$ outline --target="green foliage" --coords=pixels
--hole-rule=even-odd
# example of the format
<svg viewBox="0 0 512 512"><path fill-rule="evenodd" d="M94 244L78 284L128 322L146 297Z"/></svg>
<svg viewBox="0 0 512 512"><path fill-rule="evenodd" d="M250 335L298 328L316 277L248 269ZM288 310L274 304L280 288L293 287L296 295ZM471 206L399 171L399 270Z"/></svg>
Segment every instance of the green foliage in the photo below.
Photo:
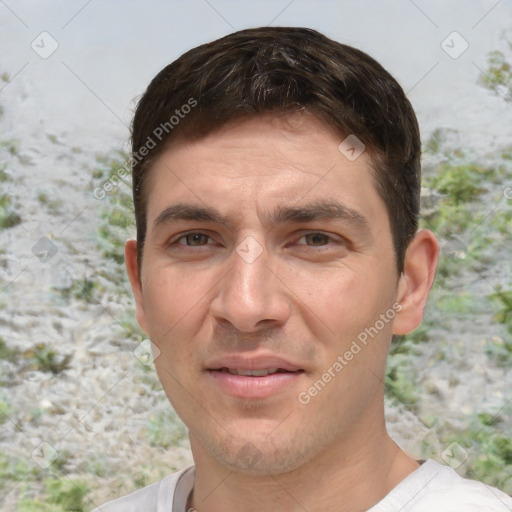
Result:
<svg viewBox="0 0 512 512"><path fill-rule="evenodd" d="M52 503L52 504L42 502L29 499L22 498L18 504L18 511L21 512L65 512L65 509Z"/></svg>
<svg viewBox="0 0 512 512"><path fill-rule="evenodd" d="M131 198L129 201L125 196L122 196L110 202L111 204L104 209L101 215L102 221L98 231L100 239L98 243L104 256L113 260L121 266L124 262L124 245L126 240L130 235L129 228L134 225L133 216L133 210L131 206Z"/></svg>
<svg viewBox="0 0 512 512"><path fill-rule="evenodd" d="M89 457L85 464L85 468L86 472L90 473L98 477L103 477L107 475L109 467L109 463L108 459L106 455L100 453Z"/></svg>
<svg viewBox="0 0 512 512"><path fill-rule="evenodd" d="M499 211L496 215L491 216L490 223L491 227L503 236L503 237L508 238L510 235L512 223L512 208Z"/></svg>
<svg viewBox="0 0 512 512"><path fill-rule="evenodd" d="M0 229L5 229L13 227L21 223L21 218L15 210L11 197L7 194L0 191Z"/></svg>
<svg viewBox="0 0 512 512"><path fill-rule="evenodd" d="M443 148L443 139L441 131L436 131L427 143L424 151L439 156L443 159L425 174L423 183L432 193L434 204L423 210L420 226L432 229L440 239L442 248L436 281L430 297L425 323L408 335L397 338L392 343L386 371L386 395L402 403L414 412L428 413L419 402L422 392L418 387L414 363L414 357L419 346L432 338L432 329L438 336L440 331L449 331L450 327L446 322L459 316L468 316L488 311L490 299L500 306L495 319L510 326L512 315L512 294L491 296L487 299L451 287L455 276L468 276L477 268L486 268L490 261L485 255L493 251L499 236L509 236L510 228L508 222L511 213L506 209L499 216L499 226L491 230L481 227L490 225L485 206L495 187L497 192L496 205L501 200L502 181L511 173L506 164L493 168L480 165L472 158L460 151L448 151ZM511 476L509 433L500 433L499 420L489 414L481 413L476 424L465 435L453 434L442 420L435 428L436 435L447 445L454 440L479 454L468 466L469 475L506 490L506 480ZM494 340L486 350L498 366L510 365L512 361L512 343ZM441 343L435 354L438 359L444 359L454 348L452 339L444 349Z"/></svg>
<svg viewBox="0 0 512 512"><path fill-rule="evenodd" d="M490 248L496 243L496 238L500 234L482 227L490 222L486 208L490 193L496 188L501 192L501 182L508 172L506 166L489 167L480 165L463 153L457 154L453 152L444 155L445 160L425 175L423 184L437 200L429 208L422 211L420 226L433 230L441 242L441 251L437 275L437 283L459 274L465 269L481 267L486 253L489 257Z"/></svg>
<svg viewBox="0 0 512 512"><path fill-rule="evenodd" d="M146 336L140 327L135 317L133 309L125 310L121 316L118 322L122 329L124 334L125 338L130 338L136 340L140 342L144 340Z"/></svg>
<svg viewBox="0 0 512 512"><path fill-rule="evenodd" d="M147 365L139 364L138 366L140 373L134 377L134 382L142 382L148 386L152 391L163 391L162 385L152 365Z"/></svg>
<svg viewBox="0 0 512 512"><path fill-rule="evenodd" d="M15 362L19 356L20 354L19 350L9 347L5 341L1 336L0 339L0 360L7 360L11 362Z"/></svg>
<svg viewBox="0 0 512 512"><path fill-rule="evenodd" d="M8 173L6 172L6 168L5 164L1 165L0 166L0 183L3 183L12 181L12 179Z"/></svg>
<svg viewBox="0 0 512 512"><path fill-rule="evenodd" d="M415 412L417 411L418 401L418 389L414 373L414 369L411 363L410 357L405 353L398 353L388 359L385 381L386 390L386 394L389 398L394 399L407 406L407 408Z"/></svg>
<svg viewBox="0 0 512 512"><path fill-rule="evenodd" d="M13 204L13 201L9 194L3 190L3 185L13 180L7 172L5 163L0 162L0 230L15 226L21 223L21 218L16 211L17 206ZM14 143L11 141L0 141L0 151L5 147L9 152L16 151Z"/></svg>
<svg viewBox="0 0 512 512"><path fill-rule="evenodd" d="M124 264L124 245L127 238L132 235L135 225L133 203L131 192L130 183L123 175L129 167L128 154L121 152L117 152L112 156L106 156L98 158L98 167L93 173L94 187L100 187L107 193L102 201L101 222L98 232L99 236L98 244L104 256L120 265ZM119 276L125 279L124 271L113 276L113 280L119 280Z"/></svg>
<svg viewBox="0 0 512 512"><path fill-rule="evenodd" d="M425 184L430 188L432 188L444 195L448 204L456 206L472 201L479 195L486 191L485 187L482 187L482 182L493 178L494 169L484 168L475 164L454 164L450 161L441 163L438 171L435 175L427 177Z"/></svg>
<svg viewBox="0 0 512 512"><path fill-rule="evenodd" d="M422 153L429 155L434 155L437 157L441 156L447 158L451 158L455 157L460 158L464 157L463 151L459 149L455 149L450 146L450 139L457 134L456 130L448 128L436 128L428 139L423 141Z"/></svg>
<svg viewBox="0 0 512 512"><path fill-rule="evenodd" d="M48 494L50 497L49 502L60 505L64 510L80 512L84 510L84 506L83 501L84 497L88 491L87 485L81 481L72 481L67 478L62 478L57 480L51 480L47 483L46 487Z"/></svg>
<svg viewBox="0 0 512 512"><path fill-rule="evenodd" d="M505 340L501 338L497 337L493 337L488 343L485 349L486 354L499 366L505 367L509 368L512 363L512 340Z"/></svg>
<svg viewBox="0 0 512 512"><path fill-rule="evenodd" d="M156 446L166 448L178 446L187 434L186 429L181 420L173 410L170 407L168 410L160 412L151 416L147 428L147 435L151 446Z"/></svg>
<svg viewBox="0 0 512 512"><path fill-rule="evenodd" d="M35 370L57 374L64 370L69 368L69 363L72 357L71 354L59 356L55 349L43 342L35 345L32 349L28 350L24 353L24 357L29 361L28 369Z"/></svg>
<svg viewBox="0 0 512 512"><path fill-rule="evenodd" d="M69 287L61 288L54 288L65 298L72 296L78 300L82 300L88 303L95 303L98 299L95 297L103 291L103 287L96 281L85 277L82 279L74 280Z"/></svg>
<svg viewBox="0 0 512 512"><path fill-rule="evenodd" d="M443 139L443 129L435 129L430 138L425 142L423 151L430 154L436 154L440 152Z"/></svg>
<svg viewBox="0 0 512 512"><path fill-rule="evenodd" d="M0 396L0 425L6 422L10 413L11 413L12 408L11 404L10 404L4 400L2 396Z"/></svg>
<svg viewBox="0 0 512 512"><path fill-rule="evenodd" d="M73 481L66 477L53 477L44 479L44 491L41 496L35 496L35 484L39 485L44 474L38 467L34 467L28 460L0 453L0 489L11 488L12 484L22 482L20 499L16 510L24 512L84 512L84 498L88 491L87 485L81 480Z"/></svg>
<svg viewBox="0 0 512 512"><path fill-rule="evenodd" d="M512 159L512 147L508 147L502 152L501 157L504 159L502 160L511 161Z"/></svg>
<svg viewBox="0 0 512 512"><path fill-rule="evenodd" d="M94 293L99 287L98 282L89 279L84 277L84 279L75 281L74 282L71 288L71 292L75 298L81 299L87 302L94 302Z"/></svg>
<svg viewBox="0 0 512 512"><path fill-rule="evenodd" d="M55 479L49 479L45 481L45 496L41 499L30 499L22 498L19 503L19 510L22 512L85 512L84 498L88 491L88 487L86 483L82 481L73 481L65 477Z"/></svg>
<svg viewBox="0 0 512 512"><path fill-rule="evenodd" d="M10 139L8 140L0 140L0 150L5 150L11 155L16 155L18 152L18 145L17 141Z"/></svg>
<svg viewBox="0 0 512 512"><path fill-rule="evenodd" d="M472 216L472 207L468 204L457 205L446 201L439 203L436 209L428 214L422 217L423 221L422 226L433 230L439 237L447 237L455 235L459 235L465 231L474 219Z"/></svg>
<svg viewBox="0 0 512 512"><path fill-rule="evenodd" d="M481 413L477 414L477 416L478 420L485 426L491 427L495 426L500 423L500 420L499 416L493 415L489 413Z"/></svg>
<svg viewBox="0 0 512 512"><path fill-rule="evenodd" d="M505 94L507 101L512 101L512 66L501 51L493 51L488 54L487 62L488 66L486 71L481 76L479 80L480 84L489 89L498 93L500 87ZM512 43L508 43L511 50L512 48Z"/></svg>
<svg viewBox="0 0 512 512"><path fill-rule="evenodd" d="M414 354L417 345L423 343L428 342L430 339L429 333L431 326L429 321L425 320L420 326L408 334L399 336L393 336L389 354L390 359L397 354L402 354L410 356Z"/></svg>
<svg viewBox="0 0 512 512"><path fill-rule="evenodd" d="M495 320L512 329L512 292L500 291L488 297L477 296L460 287L460 283L481 278L475 274L475 268L485 272L492 263L497 244L509 239L511 213L502 200L503 182L510 177L509 153L504 153L502 163L494 167L483 166L463 152L443 150L443 140L441 132L435 132L424 150L442 158L442 162L429 170L424 177L424 184L432 193L436 203L423 212L421 226L432 229L440 239L442 247L436 281L430 297L427 318L435 319L437 332L441 329L449 334L450 325L445 325L445 320L465 316L487 314L493 301L497 309ZM502 418L487 412L482 412L471 419L467 417L471 426L463 432L454 432L453 425L440 421L434 430L445 447L455 440L468 451L467 476L478 479L507 491L512 492L512 457L511 432L502 431ZM397 355L389 359L386 383L388 391L402 402L413 404L417 387L412 385L416 380L408 368L411 364L407 358L412 352L405 347L396 348ZM512 362L512 342L495 337L483 349L496 366L509 367ZM449 335L445 347L439 342L439 348L435 353L438 358L447 358L457 346ZM415 340L415 331L406 339L411 347L425 340L420 330ZM490 201L495 202L496 208L488 208Z"/></svg>
<svg viewBox="0 0 512 512"><path fill-rule="evenodd" d="M506 326L510 334L512 334L512 290L505 291L498 287L497 291L489 296L490 300L498 305L499 309L494 316L494 320Z"/></svg>
<svg viewBox="0 0 512 512"><path fill-rule="evenodd" d="M148 476L146 473L142 472L137 472L133 477L133 481L136 489L138 489L147 486L149 482L148 481Z"/></svg>
<svg viewBox="0 0 512 512"><path fill-rule="evenodd" d="M31 467L27 460L5 454L0 451L0 489L4 489L9 482L17 482L21 481L28 476L32 472Z"/></svg>
<svg viewBox="0 0 512 512"><path fill-rule="evenodd" d="M470 427L462 433L456 434L450 434L447 438L447 442L456 441L467 450L470 455L467 464L467 474L472 478L484 481L488 484L495 486L510 494L512 490L512 439L510 431L506 432L501 429L502 417L486 412L475 415L471 422Z"/></svg>
<svg viewBox="0 0 512 512"><path fill-rule="evenodd" d="M64 202L60 199L50 198L47 192L41 191L37 195L38 200L41 204L46 206L49 212L55 215L57 215L61 213L60 209Z"/></svg>
<svg viewBox="0 0 512 512"><path fill-rule="evenodd" d="M461 292L453 291L439 296L436 304L439 310L445 314L452 315L465 315L475 313L477 299L473 296L466 292Z"/></svg>
<svg viewBox="0 0 512 512"><path fill-rule="evenodd" d="M126 189L124 190L130 192L130 178L126 176L126 170L130 170L129 158L129 154L122 150L119 150L106 154L96 156L97 166L93 171L93 179L110 180L113 182L122 181L124 185L118 184ZM107 191L116 194L117 190ZM102 183L97 183L94 185L102 185Z"/></svg>

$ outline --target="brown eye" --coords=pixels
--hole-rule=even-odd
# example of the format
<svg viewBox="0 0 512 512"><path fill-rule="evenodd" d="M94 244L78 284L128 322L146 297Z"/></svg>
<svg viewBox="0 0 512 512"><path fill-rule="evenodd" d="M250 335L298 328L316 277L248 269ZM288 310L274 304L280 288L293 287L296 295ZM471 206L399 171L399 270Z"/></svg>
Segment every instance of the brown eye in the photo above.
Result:
<svg viewBox="0 0 512 512"><path fill-rule="evenodd" d="M185 245L190 246L197 246L206 245L208 241L209 237L207 235L200 233L189 233L181 238L178 242L182 240L185 240Z"/></svg>
<svg viewBox="0 0 512 512"><path fill-rule="evenodd" d="M309 233L303 237L305 240L307 245L319 246L328 244L330 239L331 238L327 235L320 233Z"/></svg>

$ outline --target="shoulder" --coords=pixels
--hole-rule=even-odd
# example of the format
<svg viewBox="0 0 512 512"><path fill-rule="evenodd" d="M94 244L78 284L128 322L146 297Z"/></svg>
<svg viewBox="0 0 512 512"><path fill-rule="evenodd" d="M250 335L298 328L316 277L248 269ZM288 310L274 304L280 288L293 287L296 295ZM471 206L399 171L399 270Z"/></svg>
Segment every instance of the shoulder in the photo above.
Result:
<svg viewBox="0 0 512 512"><path fill-rule="evenodd" d="M193 469L193 465L166 477L159 481L131 493L127 495L104 504L96 508L91 512L160 512L160 510L171 510L178 481L186 473Z"/></svg>
<svg viewBox="0 0 512 512"><path fill-rule="evenodd" d="M397 508L403 512L474 512L512 512L512 498L500 490L477 481L464 478L457 474L452 468L439 464L432 460L426 460L421 467L410 475L394 489L378 504L370 510L374 512L386 512Z"/></svg>
<svg viewBox="0 0 512 512"><path fill-rule="evenodd" d="M512 498L496 488L487 485L481 482L461 477L451 468L442 465L438 465L439 472L432 487L430 492L425 494L412 511L417 512L425 512L433 510L441 512L461 511L468 512L512 512Z"/></svg>

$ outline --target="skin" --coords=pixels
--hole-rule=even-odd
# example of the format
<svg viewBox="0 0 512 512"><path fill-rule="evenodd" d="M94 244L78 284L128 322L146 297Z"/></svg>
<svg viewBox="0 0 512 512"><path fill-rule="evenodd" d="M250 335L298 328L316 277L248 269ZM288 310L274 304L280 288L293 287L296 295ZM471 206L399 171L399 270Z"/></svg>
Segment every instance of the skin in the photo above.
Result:
<svg viewBox="0 0 512 512"><path fill-rule="evenodd" d="M390 439L385 428L383 403L385 364L392 334L404 334L419 326L434 277L439 249L433 233L421 229L407 249L404 272L398 276L386 206L377 192L370 169L372 160L366 151L352 163L337 149L343 138L309 113L295 113L278 116L266 115L232 123L196 142L177 141L156 161L149 174L147 230L141 269L136 258L137 241L131 240L126 243L126 263L136 302L138 322L161 352L155 361L158 376L172 405L188 427L196 469L195 486L190 504L200 512L280 510L284 511L367 510L419 466ZM276 354L297 364L305 371L287 387L265 398L240 398L224 393L205 369L213 358L235 353L245 355ZM270 224L269 213L280 207L295 207L326 200L336 201L365 217L367 230L345 219L325 218ZM309 389L350 347L354 339L399 302L401 309L307 405L298 400L299 393ZM162 211L177 203L216 208L230 223L172 219L153 227ZM261 246L262 252L253 262L246 262L235 249L250 235Z"/></svg>

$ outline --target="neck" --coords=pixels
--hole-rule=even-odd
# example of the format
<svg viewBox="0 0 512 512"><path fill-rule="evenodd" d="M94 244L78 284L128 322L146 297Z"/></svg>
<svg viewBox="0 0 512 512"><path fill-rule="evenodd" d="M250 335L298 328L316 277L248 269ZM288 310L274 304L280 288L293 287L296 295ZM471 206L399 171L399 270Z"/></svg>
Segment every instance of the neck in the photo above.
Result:
<svg viewBox="0 0 512 512"><path fill-rule="evenodd" d="M383 418L381 423L365 433L364 438L356 433L333 446L328 447L306 464L292 471L275 475L252 475L224 467L209 455L191 434L191 442L195 463L195 486L187 510L192 508L200 512L233 512L241 510L252 512L277 509L287 512L303 511L314 512L329 510L344 512L356 510L366 510L377 503L408 475L419 467L418 463L403 452L388 436Z"/></svg>

